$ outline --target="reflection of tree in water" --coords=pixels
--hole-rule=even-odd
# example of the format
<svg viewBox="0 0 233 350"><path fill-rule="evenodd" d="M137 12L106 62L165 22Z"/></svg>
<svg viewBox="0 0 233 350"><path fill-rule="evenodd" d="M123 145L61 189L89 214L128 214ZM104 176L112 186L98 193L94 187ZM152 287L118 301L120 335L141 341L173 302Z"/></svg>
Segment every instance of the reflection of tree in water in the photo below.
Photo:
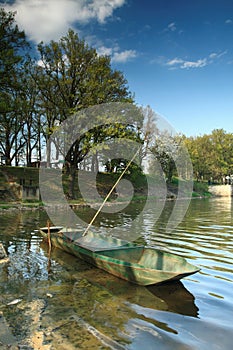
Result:
<svg viewBox="0 0 233 350"><path fill-rule="evenodd" d="M127 221L131 222L141 213L143 209L145 204L145 200L142 201L130 203L123 209L121 211L117 204L110 203L110 209L112 205L115 210L108 212L100 212L95 221L93 225L97 227L95 228L101 227L101 229L110 227L109 228L121 226ZM90 207L91 208L85 208L81 210L81 209L75 211L78 217L87 223L89 223L94 216L96 212L99 209L100 203L95 209Z"/></svg>
<svg viewBox="0 0 233 350"><path fill-rule="evenodd" d="M9 246L20 244L20 241L25 240L30 240L31 232L35 230L38 225L39 221L39 210L16 210L13 209L8 212L0 213L1 227L0 240L4 245L7 250Z"/></svg>
<svg viewBox="0 0 233 350"><path fill-rule="evenodd" d="M38 233L34 232L35 229L38 225L39 215L39 211L25 210L26 211L15 210L5 213L1 213L1 225L0 240L6 250L10 260L2 266L0 272L0 283L2 290L2 294L9 289L12 292L22 293L28 289L30 290L31 285L33 288L35 282L39 281L48 280L47 259L40 247L39 244L42 238ZM56 271L56 265L53 261L53 271Z"/></svg>

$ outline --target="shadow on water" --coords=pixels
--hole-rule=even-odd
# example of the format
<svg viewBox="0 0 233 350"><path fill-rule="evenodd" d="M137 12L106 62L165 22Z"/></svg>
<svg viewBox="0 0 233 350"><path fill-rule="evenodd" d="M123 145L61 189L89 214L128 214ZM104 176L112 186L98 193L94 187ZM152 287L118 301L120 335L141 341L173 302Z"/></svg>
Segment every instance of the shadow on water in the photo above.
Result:
<svg viewBox="0 0 233 350"><path fill-rule="evenodd" d="M199 309L195 304L195 299L192 293L189 292L180 281L176 282L171 282L163 285L157 286L151 286L147 287L150 292L157 297L163 300L167 305L167 310L180 314L194 317L198 317L198 313Z"/></svg>

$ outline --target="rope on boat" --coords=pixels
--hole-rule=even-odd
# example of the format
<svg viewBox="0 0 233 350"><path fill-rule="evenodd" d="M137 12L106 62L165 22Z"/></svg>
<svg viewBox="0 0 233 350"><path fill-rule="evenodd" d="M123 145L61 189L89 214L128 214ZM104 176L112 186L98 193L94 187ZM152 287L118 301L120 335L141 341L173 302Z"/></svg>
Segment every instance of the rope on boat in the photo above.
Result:
<svg viewBox="0 0 233 350"><path fill-rule="evenodd" d="M135 159L141 148L140 146L137 151L132 158L128 163L124 170L119 177L109 192L105 198L103 202L87 227L82 235L83 236L85 236L89 230L93 223L103 207L113 191L123 176L126 172L133 161Z"/></svg>

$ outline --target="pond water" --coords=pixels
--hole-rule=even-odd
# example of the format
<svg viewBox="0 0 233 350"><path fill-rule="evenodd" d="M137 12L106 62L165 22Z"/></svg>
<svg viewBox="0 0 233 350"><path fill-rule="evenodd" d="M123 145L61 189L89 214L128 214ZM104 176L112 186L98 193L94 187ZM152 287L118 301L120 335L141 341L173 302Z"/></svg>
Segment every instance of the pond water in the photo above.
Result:
<svg viewBox="0 0 233 350"><path fill-rule="evenodd" d="M143 213L143 217L137 224L137 228L140 233L139 242L150 246L162 248L183 256L190 262L202 269L199 273L185 278L180 282L175 282L158 286L142 287L131 284L106 273L54 248L48 257L48 246L43 242L37 228L46 225L47 215L43 210L5 211L0 213L1 224L0 239L9 254L9 262L0 265L0 349L81 349L122 349L133 350L150 349L173 350L177 349L224 350L232 349L233 319L233 238L232 203L231 198L214 199L192 200L184 219L174 231L167 233L166 222L174 203L168 201L159 219L155 222L153 209L148 208ZM116 226L120 223L126 227L130 225L130 221L140 209L140 204L135 204L124 211L114 214L108 214L99 217L97 230L105 231L108 226ZM88 221L91 214L83 208L78 214Z"/></svg>

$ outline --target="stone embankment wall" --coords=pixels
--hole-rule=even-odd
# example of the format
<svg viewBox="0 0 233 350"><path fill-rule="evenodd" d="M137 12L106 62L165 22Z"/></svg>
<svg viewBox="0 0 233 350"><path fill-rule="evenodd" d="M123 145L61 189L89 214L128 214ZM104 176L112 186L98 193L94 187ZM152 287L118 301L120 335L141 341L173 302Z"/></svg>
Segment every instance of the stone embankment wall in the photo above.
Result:
<svg viewBox="0 0 233 350"><path fill-rule="evenodd" d="M233 185L211 185L213 186L209 186L209 192L215 196L222 197L233 196Z"/></svg>

